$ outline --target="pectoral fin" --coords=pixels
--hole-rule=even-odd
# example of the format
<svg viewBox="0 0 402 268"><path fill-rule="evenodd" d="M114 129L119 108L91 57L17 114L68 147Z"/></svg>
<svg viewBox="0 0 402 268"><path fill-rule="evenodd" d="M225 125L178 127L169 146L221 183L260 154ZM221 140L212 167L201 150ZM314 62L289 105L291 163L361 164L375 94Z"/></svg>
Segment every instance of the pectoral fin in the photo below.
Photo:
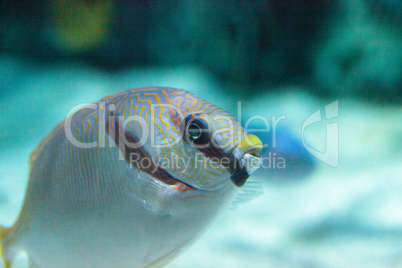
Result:
<svg viewBox="0 0 402 268"><path fill-rule="evenodd" d="M234 198L229 208L233 210L237 209L240 206L248 202L257 198L263 194L264 193L263 188L263 186L261 182L254 179L255 180L249 180L243 187L239 189L237 194Z"/></svg>
<svg viewBox="0 0 402 268"><path fill-rule="evenodd" d="M126 194L130 197L142 203L144 207L153 213L162 216L170 214L168 196L169 198L169 191L171 191L172 186L168 186L157 180L145 174L140 172L138 180L132 181L133 185L128 185L125 188Z"/></svg>

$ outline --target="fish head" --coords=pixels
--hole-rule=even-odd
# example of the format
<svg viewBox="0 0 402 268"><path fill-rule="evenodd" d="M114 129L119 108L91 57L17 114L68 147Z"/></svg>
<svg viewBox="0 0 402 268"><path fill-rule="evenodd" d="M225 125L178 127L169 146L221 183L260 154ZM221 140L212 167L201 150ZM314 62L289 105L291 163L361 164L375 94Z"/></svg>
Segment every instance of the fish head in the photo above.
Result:
<svg viewBox="0 0 402 268"><path fill-rule="evenodd" d="M157 109L163 109L169 113L164 123L160 124L160 120L153 120L168 129L167 134L163 131L153 131L161 134L157 135L153 144L158 144L159 149L153 150L159 165L163 166L168 173L178 180L197 189L210 191L216 190L229 183L241 187L250 175L260 166L261 158L258 154L262 147L262 143L255 135L249 135L231 115L222 109L184 90L172 89L162 89L166 101L160 108L156 108L155 114L164 113Z"/></svg>
<svg viewBox="0 0 402 268"><path fill-rule="evenodd" d="M171 185L175 185L177 181L196 189L209 191L216 190L230 183L240 187L245 183L247 179L260 165L261 159L258 154L262 147L262 143L255 135L249 135L231 115L222 109L184 90L169 88L142 88L128 91L107 97L103 100L113 116L108 118L106 123L108 134L113 138L128 162L143 172Z"/></svg>

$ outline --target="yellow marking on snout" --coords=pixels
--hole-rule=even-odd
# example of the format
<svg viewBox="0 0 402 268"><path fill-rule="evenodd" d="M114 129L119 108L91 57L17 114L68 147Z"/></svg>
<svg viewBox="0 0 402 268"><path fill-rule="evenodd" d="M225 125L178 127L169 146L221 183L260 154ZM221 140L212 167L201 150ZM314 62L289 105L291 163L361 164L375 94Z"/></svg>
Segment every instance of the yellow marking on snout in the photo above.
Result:
<svg viewBox="0 0 402 268"><path fill-rule="evenodd" d="M260 139L256 136L252 134L249 134L240 141L238 147L242 149L246 149L250 147L258 148L262 149L263 145Z"/></svg>

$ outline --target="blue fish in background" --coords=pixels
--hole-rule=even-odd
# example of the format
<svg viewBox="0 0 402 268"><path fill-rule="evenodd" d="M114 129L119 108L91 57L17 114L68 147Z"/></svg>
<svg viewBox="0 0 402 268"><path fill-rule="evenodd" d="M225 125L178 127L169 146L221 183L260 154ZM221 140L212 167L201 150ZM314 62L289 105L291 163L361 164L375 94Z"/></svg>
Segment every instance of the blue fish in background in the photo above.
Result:
<svg viewBox="0 0 402 268"><path fill-rule="evenodd" d="M277 181L292 181L306 178L311 174L315 167L316 163L313 158L303 145L301 138L295 134L285 125L278 124L275 130L266 128L265 123L261 120L252 120L247 127L249 133L258 136L263 143L265 147L261 150L260 154L262 158L262 165L256 172L258 175L270 181L274 180Z"/></svg>

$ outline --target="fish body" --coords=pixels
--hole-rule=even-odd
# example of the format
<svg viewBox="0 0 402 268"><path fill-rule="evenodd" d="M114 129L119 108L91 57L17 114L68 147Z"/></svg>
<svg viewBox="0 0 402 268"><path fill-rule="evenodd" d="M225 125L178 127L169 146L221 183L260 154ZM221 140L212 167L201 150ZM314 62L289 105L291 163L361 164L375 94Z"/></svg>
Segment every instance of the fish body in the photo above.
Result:
<svg viewBox="0 0 402 268"><path fill-rule="evenodd" d="M10 229L0 227L0 253L8 268L20 252L28 254L30 264L35 267L160 267L172 260L201 234L225 205L230 203L237 189L243 185L254 168L250 166L251 162L260 160L257 155L262 146L257 137L247 134L234 118L221 109L183 90L167 88L141 88L118 93L105 98L76 112L56 127L39 145L30 158L30 177L24 204L18 220Z"/></svg>

